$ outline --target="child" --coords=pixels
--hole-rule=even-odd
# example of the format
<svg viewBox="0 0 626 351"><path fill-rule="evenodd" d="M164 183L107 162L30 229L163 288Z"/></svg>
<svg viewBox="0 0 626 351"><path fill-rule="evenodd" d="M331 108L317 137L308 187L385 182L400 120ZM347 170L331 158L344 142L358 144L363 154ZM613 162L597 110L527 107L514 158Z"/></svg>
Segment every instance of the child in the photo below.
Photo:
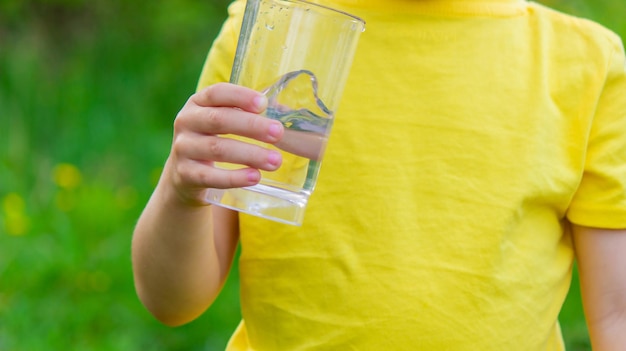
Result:
<svg viewBox="0 0 626 351"><path fill-rule="evenodd" d="M133 240L133 263L138 294L148 309L167 325L180 325L196 318L212 304L227 276L238 242L242 248L239 262L243 319L226 350L564 350L557 317L568 290L574 258L578 260L585 313L594 350L626 350L626 181L626 61L619 37L593 22L571 17L523 0L331 0L319 2L361 16L367 22L328 145L317 186L307 208L304 225L298 228L247 216L204 203L205 188L247 187L259 181L259 170L276 171L282 162L279 153L219 137L230 132L271 143L280 142L284 129L279 123L259 116L268 102L259 93L227 83L245 1L236 1L204 67L198 93L192 96L175 119L173 144L160 181L138 223ZM235 172L212 167L215 160L248 166Z"/></svg>

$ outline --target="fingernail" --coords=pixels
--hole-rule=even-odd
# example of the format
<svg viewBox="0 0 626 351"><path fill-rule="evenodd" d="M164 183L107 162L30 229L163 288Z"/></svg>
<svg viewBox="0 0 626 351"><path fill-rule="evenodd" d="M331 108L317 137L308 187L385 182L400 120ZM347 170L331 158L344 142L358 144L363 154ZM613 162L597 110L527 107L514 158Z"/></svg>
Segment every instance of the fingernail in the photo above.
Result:
<svg viewBox="0 0 626 351"><path fill-rule="evenodd" d="M260 175L258 171L256 170L250 169L247 174L247 180L251 183L258 183L260 180Z"/></svg>
<svg viewBox="0 0 626 351"><path fill-rule="evenodd" d="M253 104L255 108L259 111L261 111L265 110L267 103L267 98L263 95L259 95L253 98Z"/></svg>
<svg viewBox="0 0 626 351"><path fill-rule="evenodd" d="M268 131L269 135L274 138L279 138L282 131L282 125L279 123L273 123L269 125Z"/></svg>
<svg viewBox="0 0 626 351"><path fill-rule="evenodd" d="M268 161L272 166L276 166L280 165L282 157L280 153L276 151L270 151L268 155Z"/></svg>

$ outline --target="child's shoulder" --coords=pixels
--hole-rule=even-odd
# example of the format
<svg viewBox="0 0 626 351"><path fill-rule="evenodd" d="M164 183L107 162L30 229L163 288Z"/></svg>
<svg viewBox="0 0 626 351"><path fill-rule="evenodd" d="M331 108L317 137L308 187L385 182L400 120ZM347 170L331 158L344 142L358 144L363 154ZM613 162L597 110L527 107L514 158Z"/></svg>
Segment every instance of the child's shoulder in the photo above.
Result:
<svg viewBox="0 0 626 351"><path fill-rule="evenodd" d="M592 20L564 13L541 4L533 2L529 2L528 8L532 15L536 16L543 24L545 29L549 29L553 35L557 35L562 39L568 41L583 42L589 45L598 46L598 49L604 48L611 50L622 50L623 46L621 38L616 33L599 23Z"/></svg>

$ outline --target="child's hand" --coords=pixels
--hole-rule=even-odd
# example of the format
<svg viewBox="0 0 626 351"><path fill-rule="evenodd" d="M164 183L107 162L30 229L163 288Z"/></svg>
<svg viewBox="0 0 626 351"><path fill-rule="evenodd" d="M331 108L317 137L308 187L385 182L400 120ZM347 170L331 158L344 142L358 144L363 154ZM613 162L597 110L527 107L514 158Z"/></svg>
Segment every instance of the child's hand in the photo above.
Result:
<svg viewBox="0 0 626 351"><path fill-rule="evenodd" d="M260 170L274 171L281 165L282 159L280 153L240 141L222 137L225 133L242 136L273 144L281 139L284 131L281 123L258 115L267 107L267 100L262 94L250 89L226 83L221 83L209 87L193 95L178 114L174 123L174 134L172 148L161 182L169 182L183 201L189 204L204 204L203 195L206 188L226 188L250 186L258 183L260 179ZM226 170L215 167L213 162L225 162L247 166L237 170Z"/></svg>

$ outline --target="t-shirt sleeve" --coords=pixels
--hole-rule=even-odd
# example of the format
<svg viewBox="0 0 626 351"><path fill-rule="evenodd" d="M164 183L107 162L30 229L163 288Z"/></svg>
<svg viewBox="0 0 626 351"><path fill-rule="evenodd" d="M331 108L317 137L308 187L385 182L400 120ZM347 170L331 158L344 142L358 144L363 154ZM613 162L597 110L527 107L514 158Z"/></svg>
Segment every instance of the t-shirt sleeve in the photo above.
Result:
<svg viewBox="0 0 626 351"><path fill-rule="evenodd" d="M237 43L245 8L245 1L241 0L237 0L230 4L228 8L228 16L212 45L204 64L197 87L198 91L209 85L221 82L228 82L236 50Z"/></svg>
<svg viewBox="0 0 626 351"><path fill-rule="evenodd" d="M606 77L602 91L597 102L597 106L589 136L584 172L578 189L571 203L567 216L571 222L579 225L602 228L617 229L626 228L626 59L623 45L619 39L615 39L613 45L613 51L607 64Z"/></svg>

